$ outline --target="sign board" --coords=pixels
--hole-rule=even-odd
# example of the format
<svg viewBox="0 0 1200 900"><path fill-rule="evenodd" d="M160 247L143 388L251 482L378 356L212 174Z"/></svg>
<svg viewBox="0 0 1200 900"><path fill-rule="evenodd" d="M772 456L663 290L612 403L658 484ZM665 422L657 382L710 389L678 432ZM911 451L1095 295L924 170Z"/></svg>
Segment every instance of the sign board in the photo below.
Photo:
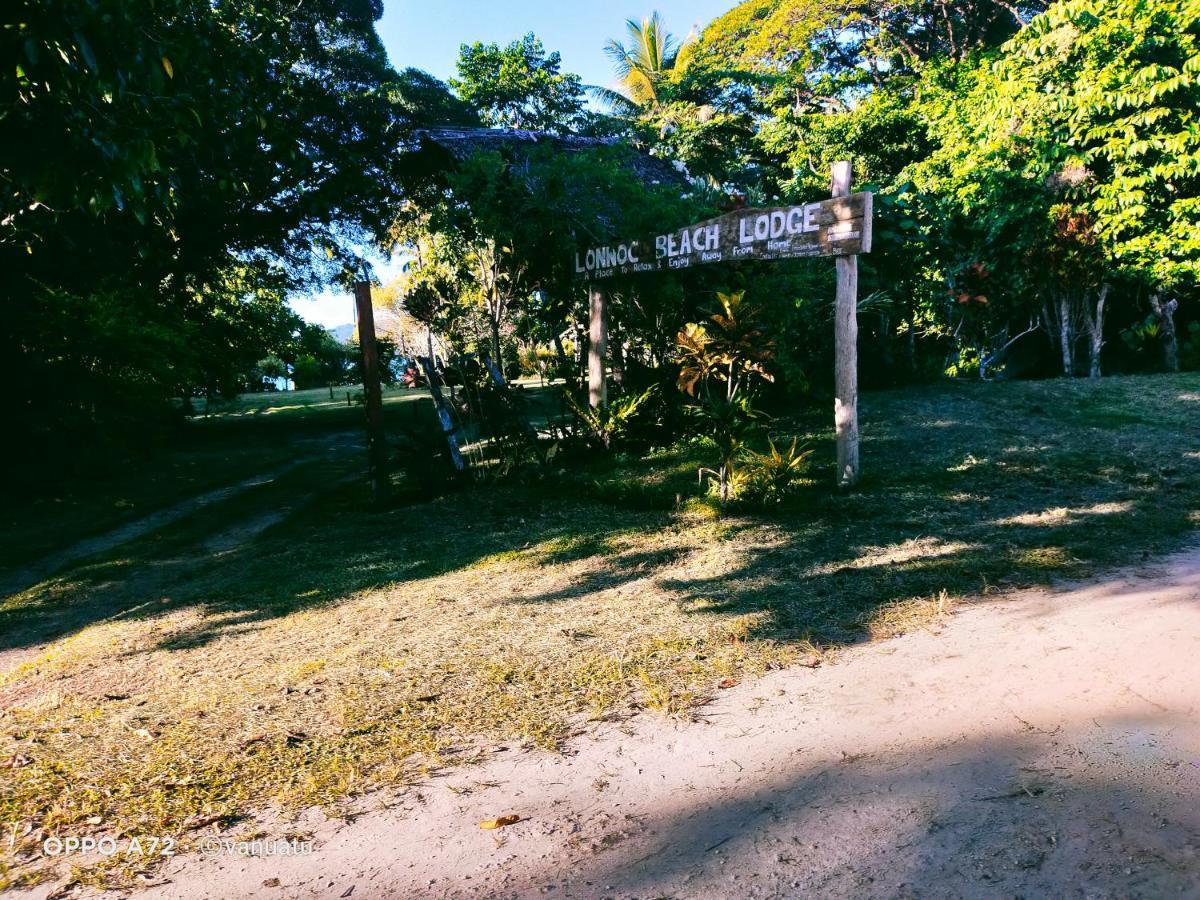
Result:
<svg viewBox="0 0 1200 900"><path fill-rule="evenodd" d="M871 251L872 193L862 192L804 205L739 210L648 239L640 239L586 248L575 253L574 270L576 280L598 280L622 275L671 270L718 262L857 255Z"/></svg>

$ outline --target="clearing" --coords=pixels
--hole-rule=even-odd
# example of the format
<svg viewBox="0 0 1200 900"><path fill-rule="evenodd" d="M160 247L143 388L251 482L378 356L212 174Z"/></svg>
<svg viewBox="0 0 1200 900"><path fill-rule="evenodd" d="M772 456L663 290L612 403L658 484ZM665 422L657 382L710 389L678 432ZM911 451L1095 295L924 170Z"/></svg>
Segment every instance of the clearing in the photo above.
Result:
<svg viewBox="0 0 1200 900"><path fill-rule="evenodd" d="M834 665L778 672L726 691L687 726L647 716L574 742L567 755L499 753L478 769L454 771L396 799L398 805L347 824L310 815L305 827L312 854L289 858L204 855L171 861L146 896L167 898L288 897L356 897L747 897L980 896L1195 897L1200 891L1200 549L1175 559L1074 590L1026 592L965 610L944 628L848 651ZM501 832L481 830L478 823L509 813L522 818Z"/></svg>
<svg viewBox="0 0 1200 900"><path fill-rule="evenodd" d="M715 861L726 857L727 876L768 873L765 852L807 889L851 893L845 852L872 878L930 875L953 855L971 878L970 859L998 851L1006 828L962 844L969 829L1024 804L1057 802L1066 775L1035 785L1009 763L1067 770L1073 789L1042 830L1060 845L1079 838L1068 814L1121 802L1113 772L1092 765L1105 752L1126 769L1158 753L1176 775L1137 782L1161 799L1162 839L1175 848L1186 818L1172 812L1199 775L1179 741L1190 739L1176 687L1196 658L1187 566L1160 572L1176 603L1155 602L1159 590L1045 594L947 616L961 600L1102 574L1130 562L1153 566L1188 543L1200 521L1200 375L1079 382L939 385L863 397L865 483L849 498L836 495L827 465L793 508L720 517L696 494L695 471L712 453L701 441L635 459L608 460L421 502L366 512L360 446L350 429L361 410L315 402L267 413L244 407L197 425L198 440L237 461L195 482L193 497L303 459L280 477L200 506L131 542L113 544L0 601L0 819L16 838L0 850L0 885L126 887L186 872L216 891L222 877L257 878L265 861L215 861L190 854L211 836L319 835L321 853L258 880L333 892L303 873L339 845L336 821L392 804L386 835L410 834L407 848L377 847L388 858L347 857L338 870L400 893L434 877L433 860L498 892L516 893L578 867L574 892L718 894ZM164 869L139 858L49 860L37 850L45 837L171 835L185 854ZM824 409L792 423L825 463L833 457ZM88 530L67 520L59 549L123 526L103 510ZM24 519L47 545L54 507L8 513L17 542ZM427 406L414 392L387 405L392 427L415 423ZM531 819L489 835L476 827L483 810ZM641 758L668 793L654 793L629 767ZM678 725L694 718L749 728L747 740L708 724ZM344 831L347 848L372 826L365 819ZM910 807L852 800L880 793ZM511 853L518 865L477 871ZM480 840L509 847L484 859ZM1174 866L1185 858L1146 843ZM1009 877L995 860L977 871ZM849 643L910 635L848 650ZM766 895L791 882L763 880ZM1047 879L1070 870L1046 863ZM35 555L13 558L36 571Z"/></svg>

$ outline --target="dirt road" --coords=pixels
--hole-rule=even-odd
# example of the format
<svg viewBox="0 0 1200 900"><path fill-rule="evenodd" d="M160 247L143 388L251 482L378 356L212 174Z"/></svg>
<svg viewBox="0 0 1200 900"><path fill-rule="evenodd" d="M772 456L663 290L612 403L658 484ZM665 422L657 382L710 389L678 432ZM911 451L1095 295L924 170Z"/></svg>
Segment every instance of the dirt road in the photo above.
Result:
<svg viewBox="0 0 1200 900"><path fill-rule="evenodd" d="M1069 590L1029 592L971 604L937 634L927 632L848 650L832 666L784 671L722 692L695 723L677 725L648 715L622 725L606 725L558 755L499 749L485 766L457 770L398 797L394 806L345 822L307 821L314 847L310 855L249 858L212 852L174 859L144 896L169 898L448 897L1034 897L1200 897L1200 552L1194 550L1169 562ZM478 823L510 813L522 821L497 830L483 830Z"/></svg>

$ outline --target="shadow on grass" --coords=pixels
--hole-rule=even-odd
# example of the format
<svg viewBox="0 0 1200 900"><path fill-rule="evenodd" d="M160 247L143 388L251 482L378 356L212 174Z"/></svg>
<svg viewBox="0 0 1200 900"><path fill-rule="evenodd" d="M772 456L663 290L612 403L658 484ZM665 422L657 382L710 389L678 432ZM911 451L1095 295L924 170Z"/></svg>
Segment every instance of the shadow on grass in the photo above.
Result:
<svg viewBox="0 0 1200 900"><path fill-rule="evenodd" d="M367 511L362 485L325 493L231 553L196 554L194 521L176 535L140 544L125 555L80 568L0 607L0 650L28 646L111 617L148 617L184 607L203 609L203 623L163 646L195 647L235 630L359 593L458 571L504 556L529 560L531 590L513 600L525 604L551 603L648 579L696 615L729 616L764 612L751 636L848 641L860 636L873 611L895 602L1075 577L1170 550L1185 542L1200 507L1200 461L1173 397L1197 378L1162 379L1159 393L1123 383L1092 397L1107 410L1135 410L1133 421L1095 427L1074 384L952 386L869 395L863 401L867 477L857 492L842 496L828 487L833 473L821 470L792 506L764 515L742 510L704 528L675 507L676 498L696 495L695 466L706 462L700 449L678 449L635 460L588 466L527 486L501 484L385 511ZM725 546L731 563L718 573L695 574L679 549L629 549L629 538L694 527L703 545ZM568 587L537 593L538 566L591 560L596 564ZM245 511L287 502L288 484L244 498ZM1076 398L1069 414L1053 419L1036 411L1055 407L1063 390ZM795 433L823 433L823 417L795 422ZM832 458L831 441L816 442L818 458ZM223 507L213 514L228 517L238 511Z"/></svg>

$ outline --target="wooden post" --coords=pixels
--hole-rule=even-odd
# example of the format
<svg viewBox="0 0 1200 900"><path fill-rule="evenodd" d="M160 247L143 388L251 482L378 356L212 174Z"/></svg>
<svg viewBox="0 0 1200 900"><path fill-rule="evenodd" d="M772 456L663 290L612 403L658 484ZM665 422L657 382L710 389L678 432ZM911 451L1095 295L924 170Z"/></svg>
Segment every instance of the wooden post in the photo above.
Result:
<svg viewBox="0 0 1200 900"><path fill-rule="evenodd" d="M593 281L589 286L589 332L588 367L589 405L594 408L606 405L607 399L607 390L605 374L605 364L607 344L607 301L605 289Z"/></svg>
<svg viewBox="0 0 1200 900"><path fill-rule="evenodd" d="M368 447L368 470L374 501L378 504L387 500L389 484L387 469L387 453L382 424L382 399L370 283L366 281L357 281L354 290L357 309L359 342L362 359L363 381L365 398Z"/></svg>
<svg viewBox="0 0 1200 900"><path fill-rule="evenodd" d="M859 479L859 434L857 408L857 289L858 275L857 254L836 257L837 281L835 315L835 425L838 487L852 487ZM832 168L832 196L835 198L849 196L852 178L852 170L850 161L835 162Z"/></svg>
<svg viewBox="0 0 1200 900"><path fill-rule="evenodd" d="M451 462L456 473L465 472L465 464L460 451L456 425L442 393L439 377L432 357L418 357L419 361L425 374L430 392L449 452Z"/></svg>

